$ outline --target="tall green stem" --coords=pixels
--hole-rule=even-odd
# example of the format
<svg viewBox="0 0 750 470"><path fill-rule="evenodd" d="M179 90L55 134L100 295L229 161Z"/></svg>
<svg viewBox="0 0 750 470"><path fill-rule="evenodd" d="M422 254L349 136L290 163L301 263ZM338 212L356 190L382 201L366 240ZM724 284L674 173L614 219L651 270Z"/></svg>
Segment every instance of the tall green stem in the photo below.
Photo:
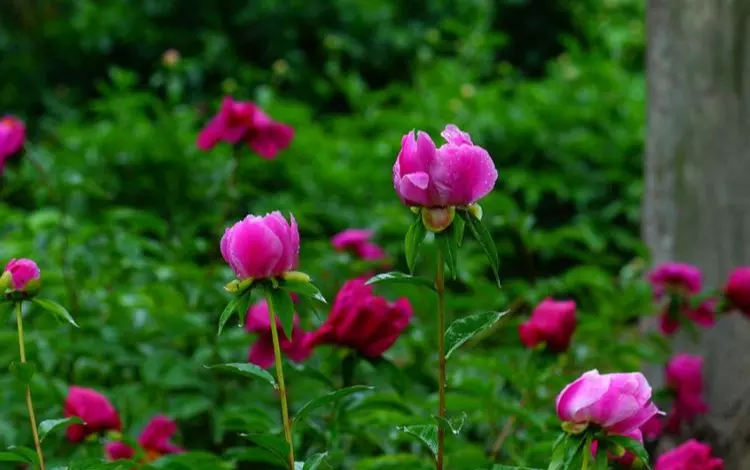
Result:
<svg viewBox="0 0 750 470"><path fill-rule="evenodd" d="M27 383L26 388L26 403L30 421L35 446L39 461L40 469L44 470L45 468L44 460L38 433L36 421L31 394L30 387ZM26 363L22 317L22 302L17 302L16 307L16 314L18 333L19 348L21 363L24 364Z"/></svg>
<svg viewBox="0 0 750 470"><path fill-rule="evenodd" d="M438 340L439 370L438 371L439 393L439 402L438 417L446 419L446 402L445 398L446 384L446 368L445 345L445 314L444 295L445 291L444 274L444 259L442 251L438 250L437 269L435 284L438 296L438 328L437 326ZM442 420L438 427L438 449L436 461L436 470L443 470L444 452L444 440L445 434Z"/></svg>
<svg viewBox="0 0 750 470"><path fill-rule="evenodd" d="M269 301L269 313L273 345L274 349L275 365L281 403L282 418L285 437L289 448L289 470L294 470L295 466L294 452L294 448L292 436L292 432L288 409L286 390L283 369L281 352L275 312Z"/></svg>

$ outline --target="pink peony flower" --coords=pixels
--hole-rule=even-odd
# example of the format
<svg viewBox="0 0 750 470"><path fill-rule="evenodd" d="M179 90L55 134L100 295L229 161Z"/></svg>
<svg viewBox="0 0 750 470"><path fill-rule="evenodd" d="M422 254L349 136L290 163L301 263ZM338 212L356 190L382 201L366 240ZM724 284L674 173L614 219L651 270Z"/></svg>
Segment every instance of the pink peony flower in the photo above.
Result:
<svg viewBox="0 0 750 470"><path fill-rule="evenodd" d="M415 139L414 130L402 138L402 146L393 169L393 178L395 190L404 203L411 206L433 207L464 206L475 203L493 189L498 176L497 171L488 152L480 146L474 145L468 133L463 132L454 125L448 124L441 135L448 142L437 149L429 135L419 130Z"/></svg>
<svg viewBox="0 0 750 470"><path fill-rule="evenodd" d="M730 275L728 280L724 287L724 295L732 306L746 315L750 315L750 267L738 267Z"/></svg>
<svg viewBox="0 0 750 470"><path fill-rule="evenodd" d="M335 249L339 251L350 251L360 258L367 261L376 261L385 257L385 252L376 244L370 241L373 235L372 230L360 229L347 229L334 236L331 241Z"/></svg>
<svg viewBox="0 0 750 470"><path fill-rule="evenodd" d="M299 262L299 233L295 218L291 215L289 224L279 212L274 212L263 216L257 216L249 215L226 230L221 240L221 252L226 262L231 266L239 279L275 277L296 269Z"/></svg>
<svg viewBox="0 0 750 470"><path fill-rule="evenodd" d="M85 439L89 435L110 430L121 431L121 424L119 416L115 409L106 397L93 389L76 386L70 386L64 405L64 417L79 417L84 424L71 424L67 430L67 438L73 442L79 442Z"/></svg>
<svg viewBox="0 0 750 470"><path fill-rule="evenodd" d="M711 299L704 302L697 308L693 309L687 304L682 307L682 314L692 322L704 328L708 328L714 325L716 321L716 299ZM666 310L660 314L659 321L659 327L661 332L667 336L671 336L679 330L680 326L679 318L675 318Z"/></svg>
<svg viewBox="0 0 750 470"><path fill-rule="evenodd" d="M585 373L563 389L556 399L556 411L561 420L574 425L582 425L595 424L602 427L607 433L625 435L637 429L659 412L655 405L651 402L651 388L642 373L618 373L601 375L596 369Z"/></svg>
<svg viewBox="0 0 750 470"><path fill-rule="evenodd" d="M255 304L248 310L245 327L247 331L258 334L258 339L250 349L248 361L262 368L268 368L274 364L274 353L268 303L264 300ZM277 324L281 351L294 362L304 362L312 353L309 338L310 333L300 330L299 319L295 313L292 339L287 338L281 326L279 318Z"/></svg>
<svg viewBox="0 0 750 470"><path fill-rule="evenodd" d="M0 119L0 173L1 175L6 159L15 154L21 150L24 144L26 136L26 129L24 123L20 120L12 116L5 116Z"/></svg>
<svg viewBox="0 0 750 470"><path fill-rule="evenodd" d="M391 303L382 297L374 295L372 287L367 285L363 279L355 279L346 282L337 295L331 313L321 327L310 336L310 343L313 347L322 344L334 344L354 349L364 356L374 358L382 356L396 341L405 328L409 325L413 312L409 301L403 298Z"/></svg>
<svg viewBox="0 0 750 470"><path fill-rule="evenodd" d="M683 263L665 263L656 268L648 274L648 278L653 287L655 298L659 299L664 296L666 292L675 292L684 295L692 295L698 293L702 287L702 274L698 268L692 265Z"/></svg>
<svg viewBox="0 0 750 470"><path fill-rule="evenodd" d="M139 445L146 453L145 463L154 461L162 456L172 454L185 452L185 450L171 442L171 438L177 431L177 426L175 422L166 416L158 415L151 420L146 426L140 435L138 441ZM129 446L122 442L121 441L106 443L105 452L110 460L131 459L135 455L135 451Z"/></svg>
<svg viewBox="0 0 750 470"><path fill-rule="evenodd" d="M545 343L550 350L557 352L563 352L569 347L570 341L576 326L576 305L574 301L556 301L547 297L534 310L530 319L519 326L519 335L523 344L528 348L532 348L541 343Z"/></svg>
<svg viewBox="0 0 750 470"><path fill-rule="evenodd" d="M673 357L666 366L667 387L674 393L674 404L665 424L665 430L674 433L678 432L683 422L692 421L695 417L708 411L708 406L702 398L703 388L703 360L700 356L687 354L678 354Z"/></svg>
<svg viewBox="0 0 750 470"><path fill-rule="evenodd" d="M724 464L722 459L711 456L712 450L710 446L700 443L692 438L681 445L659 456L653 470L724 470Z"/></svg>
<svg viewBox="0 0 750 470"><path fill-rule="evenodd" d="M33 260L21 258L22 259L13 259L8 262L5 268L5 272L10 274L11 286L14 290L21 291L25 291L31 282L38 281L40 278L41 273L39 268Z"/></svg>
<svg viewBox="0 0 750 470"><path fill-rule="evenodd" d="M263 158L274 159L279 152L289 146L294 136L293 128L285 124L275 122L254 103L248 102L234 101L232 97L226 96L223 101L219 112L200 132L197 139L197 145L200 150L209 151L221 141L225 141L235 145L243 141Z"/></svg>

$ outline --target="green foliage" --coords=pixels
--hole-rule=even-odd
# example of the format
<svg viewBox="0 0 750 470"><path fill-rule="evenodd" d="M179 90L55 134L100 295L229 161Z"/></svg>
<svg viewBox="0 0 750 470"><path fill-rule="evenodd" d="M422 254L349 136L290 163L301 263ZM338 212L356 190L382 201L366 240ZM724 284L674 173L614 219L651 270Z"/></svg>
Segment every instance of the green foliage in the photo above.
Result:
<svg viewBox="0 0 750 470"><path fill-rule="evenodd" d="M375 277L377 291L390 299L409 296L415 313L411 326L381 360L360 360L345 374L340 351L322 347L304 364L285 363L291 413L306 418L295 426L296 458L309 469L327 451L319 467L351 470L430 469L434 464L417 439L395 429L407 429L424 441L437 427L435 299L432 280L439 243L394 195L391 170L403 134L417 127L436 137L446 122L457 123L493 156L500 176L495 191L482 200L482 222L460 210L445 245L455 256L447 286L447 311L455 326L478 311L512 311L500 321L483 321L457 334L448 370L449 416L467 416L462 432L446 436L446 467L455 470L488 469L499 463L546 469L558 429L553 397L575 376L594 367L606 372L638 369L643 361L658 361L667 353L660 338L640 336L632 322L650 312L650 293L639 277L644 250L639 239L643 122L643 2L631 0L573 2L517 0L463 2L370 0L230 2L44 0L0 6L0 110L27 118L30 136L24 154L7 162L0 184L0 259L31 257L41 265L43 305L36 301L25 321L29 365L19 369L17 341L9 308L0 335L0 364L15 364L0 379L0 447L31 445L22 386L29 382L40 422L61 416L68 385L93 387L108 396L120 413L126 434L134 438L154 414L168 414L180 424L179 443L194 453L160 459L153 468L278 468L286 457L275 391L254 368L220 374L203 366L243 364L255 338L229 320L262 297L261 288L230 299L222 287L235 276L222 260L218 244L225 227L249 213L293 212L302 233L300 269L315 278L315 288L281 282L281 289L333 300L343 281L381 268L331 249L330 236L348 227L371 227L395 271ZM195 149L196 134L217 108L222 92L258 102L273 118L295 127L295 142L275 160L263 160L243 146L235 152L223 144L207 154ZM577 300L579 324L569 353L557 356L520 347L517 325L535 303L548 296ZM43 443L49 467L84 468L102 455L102 442L68 443L61 432L51 432ZM301 300L295 307L304 331L320 325L332 307L319 302L305 310ZM183 59L172 68L158 63L167 48L179 49ZM493 456L492 446L511 416L514 429ZM0 458L35 460L35 453L0 452ZM336 396L352 385L375 387L370 392ZM287 307L281 320L289 332L292 318ZM70 323L39 314L44 307ZM482 342L466 340L481 329Z"/></svg>

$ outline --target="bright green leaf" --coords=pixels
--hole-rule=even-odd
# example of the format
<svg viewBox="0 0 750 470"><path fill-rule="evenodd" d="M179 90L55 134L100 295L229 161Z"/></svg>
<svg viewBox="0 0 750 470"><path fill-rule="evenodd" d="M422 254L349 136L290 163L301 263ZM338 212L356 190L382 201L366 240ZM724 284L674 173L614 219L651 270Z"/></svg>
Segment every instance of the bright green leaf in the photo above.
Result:
<svg viewBox="0 0 750 470"><path fill-rule="evenodd" d="M467 211L458 211L460 216L463 218L472 234L482 247L486 254L498 284L500 286L499 269L499 261L497 248L491 234L482 223L479 219L477 219Z"/></svg>
<svg viewBox="0 0 750 470"><path fill-rule="evenodd" d="M79 327L69 312L62 306L50 300L36 297L32 298L32 302L63 320L76 327Z"/></svg>
<svg viewBox="0 0 750 470"><path fill-rule="evenodd" d="M303 470L317 470L324 463L327 453L320 453L312 456L305 461L303 468Z"/></svg>
<svg viewBox="0 0 750 470"><path fill-rule="evenodd" d="M449 326L445 333L446 353L446 359L459 347L477 334L489 328L503 317L508 311L503 312L489 312L481 313L458 319Z"/></svg>
<svg viewBox="0 0 750 470"><path fill-rule="evenodd" d="M282 289L272 288L265 290L269 307L272 311L279 318L284 333L287 338L292 339L294 314L294 305L290 296L289 293Z"/></svg>
<svg viewBox="0 0 750 470"><path fill-rule="evenodd" d="M394 283L399 284L410 284L425 287L433 291L436 290L433 282L427 279L398 272L389 272L376 275L369 279L366 283L367 285L376 284Z"/></svg>
<svg viewBox="0 0 750 470"><path fill-rule="evenodd" d="M289 448L288 444L282 436L270 434L241 434L241 436L246 438L268 451L280 460L285 466L288 462Z"/></svg>
<svg viewBox="0 0 750 470"><path fill-rule="evenodd" d="M238 310L238 307L242 300L242 296L236 296L228 303L219 318L218 335L220 335L224 327L235 311Z"/></svg>
<svg viewBox="0 0 750 470"><path fill-rule="evenodd" d="M405 253L407 264L409 271L413 274L415 269L420 247L424 240L427 234L426 228L423 225L421 217L418 216L408 230L405 237Z"/></svg>
<svg viewBox="0 0 750 470"><path fill-rule="evenodd" d="M449 430L453 435L458 435L462 429L468 417L465 412L460 415L456 417L452 418L444 418L436 416L434 417L438 422L438 426L445 429Z"/></svg>
<svg viewBox="0 0 750 470"><path fill-rule="evenodd" d="M287 291L292 292L317 300L322 303L328 303L317 287L313 283L295 280L286 280L281 283L280 287Z"/></svg>
<svg viewBox="0 0 750 470"><path fill-rule="evenodd" d="M606 436L606 443L609 444L619 445L627 451L631 452L644 463L647 469L651 468L649 464L649 457L647 452L642 444L636 440L625 436Z"/></svg>
<svg viewBox="0 0 750 470"><path fill-rule="evenodd" d="M38 426L38 430L40 441L43 441L47 434L58 427L65 426L70 424L83 423L83 421L78 417L67 417L69 418L55 419L51 419L42 421Z"/></svg>
<svg viewBox="0 0 750 470"><path fill-rule="evenodd" d="M373 387L358 385L341 389L335 391L319 397L307 403L301 408L293 419L294 422L300 421L305 416L314 410L321 407L337 401L345 397L356 393L369 391L373 390Z"/></svg>
<svg viewBox="0 0 750 470"><path fill-rule="evenodd" d="M205 366L204 367L208 369L213 369L221 371L225 371L251 378L259 378L271 384L274 388L278 388L277 384L273 376L265 370L251 363L228 363L224 364Z"/></svg>
<svg viewBox="0 0 750 470"><path fill-rule="evenodd" d="M457 246L454 245L454 240L452 234L449 232L437 233L435 238L439 249L442 255L444 262L447 264L451 274L452 279L457 279Z"/></svg>
<svg viewBox="0 0 750 470"><path fill-rule="evenodd" d="M401 426L397 427L398 430L405 433L413 436L417 438L426 445L433 455L433 456L437 456L437 443L438 425L412 425L410 426Z"/></svg>

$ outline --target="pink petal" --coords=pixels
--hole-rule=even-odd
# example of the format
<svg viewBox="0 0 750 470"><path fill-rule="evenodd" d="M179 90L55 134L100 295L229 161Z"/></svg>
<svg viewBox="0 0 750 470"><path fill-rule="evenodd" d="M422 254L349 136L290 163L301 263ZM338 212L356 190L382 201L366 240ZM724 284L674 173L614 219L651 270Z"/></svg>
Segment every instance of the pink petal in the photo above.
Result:
<svg viewBox="0 0 750 470"><path fill-rule="evenodd" d="M243 279L248 277L259 278L265 278L271 276L275 267L284 254L284 247L277 235L264 224L261 218L249 217L234 226L232 230L231 244L229 245L231 264L235 269L237 276Z"/></svg>
<svg viewBox="0 0 750 470"><path fill-rule="evenodd" d="M437 152L437 156L430 173L432 183L436 190L442 205L465 206L476 202L492 191L498 176L494 163L486 150L478 146L444 144Z"/></svg>
<svg viewBox="0 0 750 470"><path fill-rule="evenodd" d="M576 422L586 421L586 417L578 417L579 413L595 403L603 397L608 390L610 385L610 378L606 375L600 375L596 369L585 373L578 379L565 387L558 396L556 400L556 411L561 420L565 421Z"/></svg>
<svg viewBox="0 0 750 470"><path fill-rule="evenodd" d="M279 123L272 123L264 129L259 129L249 134L247 141L249 146L262 157L270 160L275 158L280 151L290 146L294 136L294 129L290 126Z"/></svg>
<svg viewBox="0 0 750 470"><path fill-rule="evenodd" d="M448 143L456 145L474 145L469 134L460 130L456 125L452 124L448 124L444 129L441 135Z"/></svg>
<svg viewBox="0 0 750 470"><path fill-rule="evenodd" d="M218 117L214 117L199 133L197 139L196 144L199 149L203 151L209 151L221 141L224 130L224 122Z"/></svg>
<svg viewBox="0 0 750 470"><path fill-rule="evenodd" d="M176 447L169 441L173 435L177 432L177 424L167 416L158 415L149 422L142 432L139 438L139 443L144 449L153 450L163 454L168 453Z"/></svg>
<svg viewBox="0 0 750 470"><path fill-rule="evenodd" d="M430 196L427 190L430 179L427 173L420 172L418 173L412 173L405 176L400 180L397 190L402 199L408 204L423 206L431 206L431 201Z"/></svg>
<svg viewBox="0 0 750 470"><path fill-rule="evenodd" d="M263 220L265 225L275 234L280 241L283 249L282 254L278 261L272 270L273 275L277 276L289 270L294 263L294 258L297 247L292 246L292 240L290 234L291 228L280 212L277 211L265 216Z"/></svg>
<svg viewBox="0 0 750 470"><path fill-rule="evenodd" d="M373 235L373 231L366 229L347 229L333 236L330 243L338 250L343 250L357 247L369 241Z"/></svg>
<svg viewBox="0 0 750 470"><path fill-rule="evenodd" d="M127 460L131 459L134 455L134 451L126 444L122 442L116 441L118 442L108 442L105 446L105 452L107 456L110 460L120 460L122 459Z"/></svg>
<svg viewBox="0 0 750 470"><path fill-rule="evenodd" d="M271 367L274 363L274 357L275 359L273 344L272 340L270 336L260 336L256 342L253 345L250 350L248 361L264 369Z"/></svg>
<svg viewBox="0 0 750 470"><path fill-rule="evenodd" d="M660 412L654 403L650 403L627 418L623 420L611 425L610 431L614 433L621 434L638 431L640 434L639 428L650 420Z"/></svg>

